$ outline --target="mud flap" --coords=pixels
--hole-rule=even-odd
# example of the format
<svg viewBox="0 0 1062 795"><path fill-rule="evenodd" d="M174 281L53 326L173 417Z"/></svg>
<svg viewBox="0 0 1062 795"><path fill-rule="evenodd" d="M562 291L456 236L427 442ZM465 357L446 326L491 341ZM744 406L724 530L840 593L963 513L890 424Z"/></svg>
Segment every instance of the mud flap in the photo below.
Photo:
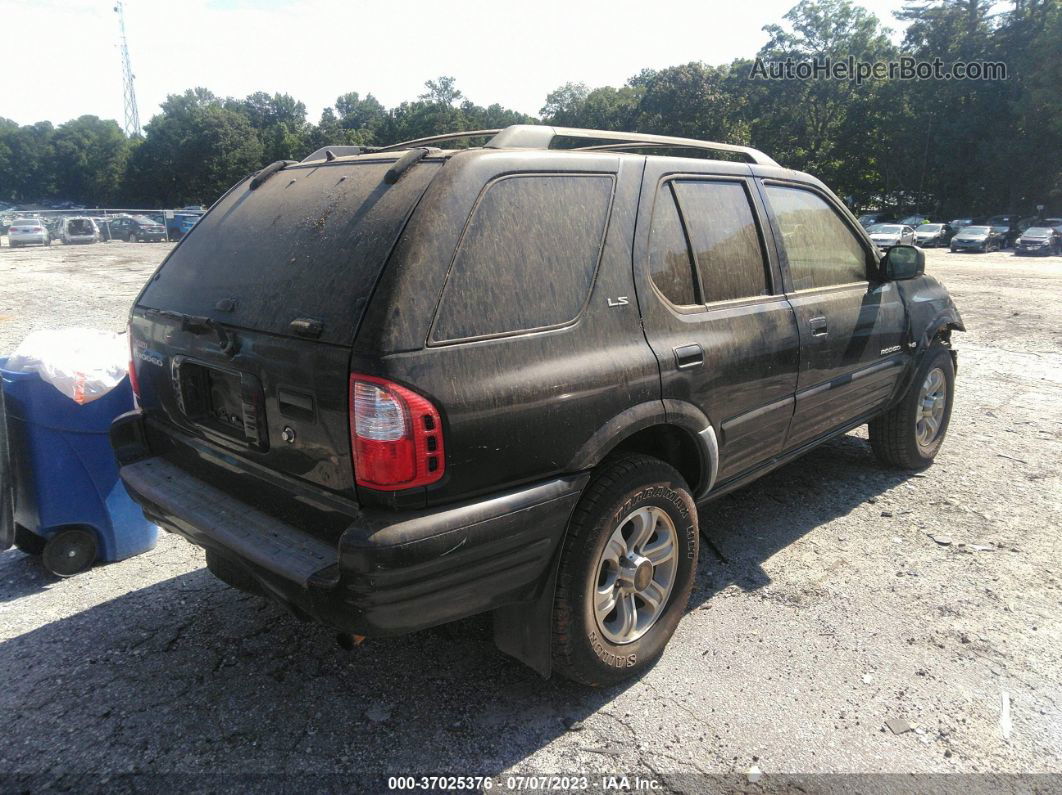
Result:
<svg viewBox="0 0 1062 795"><path fill-rule="evenodd" d="M493 611L493 629L495 646L501 651L525 664L547 679L552 675L552 616L560 559L564 546L561 542L550 564L549 576L544 578L535 599L506 606Z"/></svg>

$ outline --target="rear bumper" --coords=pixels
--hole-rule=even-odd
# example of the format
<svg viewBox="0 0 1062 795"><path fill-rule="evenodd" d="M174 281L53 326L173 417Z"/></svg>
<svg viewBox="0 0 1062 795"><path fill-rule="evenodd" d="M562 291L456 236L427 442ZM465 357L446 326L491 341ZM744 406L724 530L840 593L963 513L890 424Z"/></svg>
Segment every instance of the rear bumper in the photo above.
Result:
<svg viewBox="0 0 1062 795"><path fill-rule="evenodd" d="M296 612L342 631L368 635L402 634L537 597L548 577L571 512L589 476L585 474L558 478L456 505L411 512L352 510L349 525L335 541L315 536L254 508L146 449L139 412L119 416L112 428L112 441L122 465L119 473L128 490L152 521L221 557L258 582L264 592Z"/></svg>

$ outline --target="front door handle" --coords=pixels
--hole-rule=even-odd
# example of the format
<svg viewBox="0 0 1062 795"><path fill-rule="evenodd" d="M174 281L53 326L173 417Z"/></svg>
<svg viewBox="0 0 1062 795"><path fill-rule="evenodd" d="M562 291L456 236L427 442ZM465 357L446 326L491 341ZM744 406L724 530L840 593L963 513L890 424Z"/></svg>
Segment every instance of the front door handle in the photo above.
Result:
<svg viewBox="0 0 1062 795"><path fill-rule="evenodd" d="M673 348L674 353L678 369L686 369L701 366L704 361L704 354L703 350L699 344L688 344Z"/></svg>
<svg viewBox="0 0 1062 795"><path fill-rule="evenodd" d="M816 316L808 320L812 335L817 336L825 336L828 332L828 327L827 318L824 316Z"/></svg>

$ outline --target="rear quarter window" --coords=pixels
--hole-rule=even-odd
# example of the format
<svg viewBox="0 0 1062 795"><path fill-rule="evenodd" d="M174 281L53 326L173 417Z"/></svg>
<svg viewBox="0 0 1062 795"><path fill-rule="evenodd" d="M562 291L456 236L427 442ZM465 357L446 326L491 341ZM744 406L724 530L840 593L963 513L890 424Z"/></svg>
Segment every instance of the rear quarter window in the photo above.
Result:
<svg viewBox="0 0 1062 795"><path fill-rule="evenodd" d="M453 342L551 328L575 321L588 297L600 256L615 183L611 175L537 174L504 177L490 184L478 199L462 236L442 293L429 341L436 343Z"/></svg>

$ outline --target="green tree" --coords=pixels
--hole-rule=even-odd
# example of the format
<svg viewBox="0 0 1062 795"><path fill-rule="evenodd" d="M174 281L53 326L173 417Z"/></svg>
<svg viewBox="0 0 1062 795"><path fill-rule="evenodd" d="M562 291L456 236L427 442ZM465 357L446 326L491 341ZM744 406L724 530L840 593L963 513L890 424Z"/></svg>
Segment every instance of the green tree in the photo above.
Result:
<svg viewBox="0 0 1062 795"><path fill-rule="evenodd" d="M128 173L130 192L142 202L160 202L166 206L196 203L210 204L236 181L261 167L263 157L263 148L256 131L245 114L227 107L211 92L197 88L180 95L172 95L162 104L162 113L154 117L145 128L145 139L132 156Z"/></svg>
<svg viewBox="0 0 1062 795"><path fill-rule="evenodd" d="M115 203L120 199L126 163L131 149L130 142L114 120L102 120L95 116L86 115L59 126L51 137L54 177L54 189L58 196L94 206L104 206Z"/></svg>

